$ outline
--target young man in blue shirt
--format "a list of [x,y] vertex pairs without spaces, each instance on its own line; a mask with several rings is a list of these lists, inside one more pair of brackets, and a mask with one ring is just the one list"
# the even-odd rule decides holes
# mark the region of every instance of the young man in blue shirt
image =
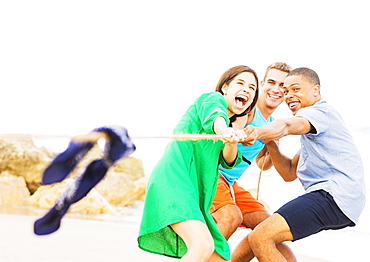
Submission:
[[[321,99],[319,77],[313,70],[306,68],[297,68],[290,72],[284,82],[285,101],[295,117],[279,119],[262,127],[254,128],[256,137],[265,141],[275,168],[285,181],[292,181],[299,178],[305,190],[305,194],[289,202],[279,209],[271,216],[257,226],[248,236],[248,240],[255,255],[259,261],[286,261],[283,255],[275,246],[286,241],[295,241],[327,229],[339,229],[350,226],[355,226],[365,205],[365,194],[364,171],[360,155],[349,132],[345,126],[342,119],[336,110]],[[273,141],[287,135],[301,135],[301,150],[291,159],[280,153],[278,145]]]

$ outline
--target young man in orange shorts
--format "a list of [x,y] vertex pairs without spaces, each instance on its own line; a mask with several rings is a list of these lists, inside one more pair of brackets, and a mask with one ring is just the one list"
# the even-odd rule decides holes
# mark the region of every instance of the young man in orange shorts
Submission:
[[[224,237],[228,240],[241,224],[248,228],[253,229],[261,222],[269,217],[270,215],[263,205],[259,202],[246,190],[238,185],[236,181],[246,170],[254,159],[259,167],[265,170],[271,168],[272,164],[271,160],[267,154],[265,159],[266,149],[264,143],[258,139],[252,146],[244,146],[238,143],[238,148],[242,152],[243,160],[239,165],[229,170],[219,168],[220,175],[215,197],[210,211]],[[271,115],[275,110],[284,100],[284,95],[282,89],[284,81],[291,68],[285,63],[278,62],[269,66],[266,71],[263,81],[261,81],[261,87],[257,105],[251,113],[245,116],[237,118],[232,124],[234,129],[242,129],[249,124],[258,127],[262,126],[272,121]],[[233,262],[253,260],[254,255],[249,245],[248,238],[244,238],[239,244],[234,251],[232,257]],[[287,245],[281,244],[278,248],[288,261],[295,261],[295,257]]]

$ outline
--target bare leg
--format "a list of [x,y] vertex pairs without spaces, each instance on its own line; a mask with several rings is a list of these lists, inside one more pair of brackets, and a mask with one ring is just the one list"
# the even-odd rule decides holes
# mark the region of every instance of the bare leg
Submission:
[[223,236],[224,236],[226,240],[228,240],[234,232],[235,232],[242,222],[242,215],[240,210],[237,206],[232,204],[229,204],[222,207],[216,211],[212,214],[217,223],[218,228]]
[[207,226],[202,222],[197,220],[189,220],[170,225],[172,229],[183,239],[187,247],[188,252],[179,260],[185,262],[192,262],[196,261],[203,262],[225,262],[226,260],[224,259],[214,251],[214,242],[212,237],[209,231]]
[[289,227],[285,220],[280,214],[274,213],[274,214],[262,222],[247,236],[251,247],[255,255],[260,262],[268,261],[281,262],[287,261],[284,257],[282,253],[278,250],[277,245],[285,241],[293,240],[293,237]]
[[179,260],[184,262],[189,261],[189,262],[198,261],[206,262],[211,256],[214,250],[214,245],[212,237],[206,225],[202,222],[198,220],[189,220],[170,225],[172,229],[183,239],[187,247],[188,252]]
[[263,221],[267,219],[271,215],[266,211],[258,211],[254,212],[250,212],[243,214],[243,220],[242,224],[247,228],[253,229],[259,224]]
[[[253,252],[249,243],[248,236],[246,236],[237,246],[234,251],[232,255],[232,261],[234,262],[251,261],[255,256]],[[254,212],[246,213],[243,216],[243,224],[248,228],[254,229],[255,227],[270,216],[269,212],[263,211],[258,211]],[[291,262],[295,262],[296,258],[291,250],[287,245],[283,243],[279,243],[276,247],[280,251],[287,261]]]
[[[233,262],[250,261],[254,258],[254,254],[251,248],[249,243],[248,236],[246,236],[246,237],[242,239],[240,243],[238,244],[233,252],[232,256],[232,260]],[[253,229],[260,223],[269,217],[271,215],[266,211],[258,211],[254,212],[249,212],[244,214],[243,217],[243,225],[247,227],[248,228]]]
[[[251,261],[255,256],[250,246],[248,238],[248,234],[244,239],[242,239],[233,252],[232,257],[232,261],[235,262],[242,262]],[[297,261],[294,254],[293,253],[289,247],[289,246],[284,243],[280,243],[275,246],[284,257],[286,261],[291,262],[295,262]]]

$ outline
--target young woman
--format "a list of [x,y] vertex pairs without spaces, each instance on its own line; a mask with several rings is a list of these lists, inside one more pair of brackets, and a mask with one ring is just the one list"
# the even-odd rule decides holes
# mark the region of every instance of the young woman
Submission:
[[145,251],[179,258],[183,261],[221,261],[230,260],[230,252],[227,242],[218,229],[209,212],[215,192],[218,178],[218,166],[220,162],[224,168],[232,168],[241,161],[241,156],[238,152],[236,144],[240,142],[247,142],[248,138],[245,133],[235,131],[229,127],[230,118],[240,115],[244,115],[254,108],[258,97],[258,80],[255,71],[246,66],[236,66],[226,71],[221,77],[214,92],[203,94],[191,105],[174,130],[174,134],[215,134],[224,136],[223,140],[171,141],[167,147],[163,156],[152,172],[148,183],[144,209],[140,231],[138,239],[139,247]]

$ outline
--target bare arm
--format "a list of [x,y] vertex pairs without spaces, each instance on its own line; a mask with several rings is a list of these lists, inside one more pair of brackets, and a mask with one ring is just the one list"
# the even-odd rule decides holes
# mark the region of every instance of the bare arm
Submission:
[[288,157],[281,153],[277,144],[275,141],[270,141],[270,142],[266,144],[266,146],[268,150],[271,157],[272,162],[275,168],[282,178],[287,182],[295,180],[297,177],[296,173],[299,156],[295,155],[293,159],[288,158]]
[[[254,134],[255,139],[261,139],[265,141],[266,147],[268,149],[271,160],[271,163],[267,162],[266,168],[274,164],[275,168],[285,181],[294,181],[297,177],[296,173],[299,157],[297,154],[292,160],[281,153],[277,144],[278,143],[273,140],[277,140],[285,136],[290,135],[302,135],[308,133],[312,128],[310,122],[306,119],[302,117],[292,117],[290,118],[285,118],[276,120],[264,126],[260,127],[252,127],[248,126],[250,130],[249,131],[246,127],[245,131],[248,136]],[[257,164],[261,169],[262,165],[263,157],[264,153],[260,152],[257,160]]]
[[309,121],[305,118],[301,117],[293,117],[289,118],[284,118],[276,120],[264,126],[256,128],[257,132],[257,139],[270,140],[277,140],[285,136],[290,135],[302,135],[308,133],[311,129],[311,125]]
[[232,165],[236,159],[238,150],[237,149],[237,142],[239,141],[238,137],[236,137],[234,129],[228,127],[224,118],[222,117],[217,117],[215,120],[214,125],[213,127],[215,132],[217,135],[221,135],[225,137],[226,138],[222,140],[225,142],[225,146],[222,153],[225,161],[228,165]]

